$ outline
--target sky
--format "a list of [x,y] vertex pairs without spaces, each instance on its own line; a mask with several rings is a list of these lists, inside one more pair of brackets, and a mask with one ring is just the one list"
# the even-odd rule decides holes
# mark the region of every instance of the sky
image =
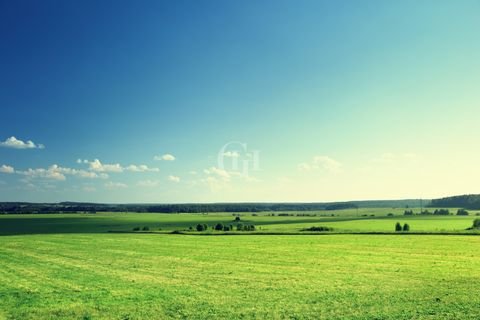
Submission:
[[239,202],[311,202],[377,199],[428,198],[480,192],[480,127],[480,35],[480,1],[367,1],[0,1],[0,201],[23,201],[42,202],[77,201],[122,203]]

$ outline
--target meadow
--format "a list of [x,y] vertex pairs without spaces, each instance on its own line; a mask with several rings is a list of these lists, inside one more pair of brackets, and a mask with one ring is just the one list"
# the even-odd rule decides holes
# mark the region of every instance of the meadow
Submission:
[[[309,212],[312,216],[302,216],[306,212],[295,212],[288,216],[272,216],[268,213],[241,213],[241,220],[254,223],[259,233],[271,231],[285,232],[283,235],[238,234],[234,236],[201,236],[194,232],[187,234],[169,234],[174,230],[185,229],[198,223],[234,223],[232,214],[147,214],[125,213],[35,215],[0,215],[0,287],[0,319],[241,319],[478,319],[480,299],[477,288],[480,281],[480,237],[465,235],[429,235],[409,233],[398,235],[352,234],[293,235],[308,226],[329,225],[340,231],[392,231],[396,222],[409,223],[413,230],[428,231],[462,232],[472,224],[474,216],[403,216],[400,210],[394,211],[394,216],[388,216],[392,209],[362,209],[331,212]],[[136,226],[149,226],[151,233],[130,232]],[[126,231],[130,233],[112,233],[107,231]]]

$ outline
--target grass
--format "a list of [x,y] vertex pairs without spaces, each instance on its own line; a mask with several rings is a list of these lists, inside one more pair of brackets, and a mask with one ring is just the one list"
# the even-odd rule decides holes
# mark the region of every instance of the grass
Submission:
[[[79,233],[104,233],[110,231],[131,231],[136,228],[148,227],[150,231],[162,231],[185,230],[200,223],[205,223],[211,226],[217,223],[228,225],[235,225],[234,218],[231,213],[200,214],[118,213],[100,213],[96,214],[43,214],[0,215],[0,235],[32,234]],[[449,231],[462,231],[471,226],[474,216],[403,216],[403,209],[375,209],[350,210],[309,212],[310,216],[301,216],[306,212],[288,212],[289,216],[272,216],[268,213],[260,213],[253,215],[249,213],[241,213],[242,224],[255,224],[260,232],[298,232],[302,229],[314,226],[326,226],[331,227],[338,231],[349,231],[384,232],[393,231],[396,222],[406,223],[410,225],[412,232]],[[391,217],[386,215],[394,210],[396,215]]]
[[478,250],[480,246],[476,237],[410,236],[406,237],[337,235],[319,237],[313,236],[272,236],[204,237],[142,234],[71,234],[57,235],[9,236],[0,238],[0,308],[5,318],[34,319],[66,318],[73,319],[153,319],[176,318],[201,319],[229,318],[326,319],[453,319],[477,319],[480,296],[474,293],[480,280]]
[[[124,213],[32,215],[0,215],[0,273],[0,319],[225,319],[477,319],[480,296],[476,294],[480,276],[480,244],[478,236],[409,234],[402,236],[341,234],[318,236],[310,235],[296,236],[291,234],[312,226],[329,226],[340,232],[392,232],[396,222],[408,223],[414,232],[461,232],[472,225],[473,216],[403,216],[399,209],[394,217],[386,216],[392,209],[374,209],[365,217],[367,210],[363,208],[359,214],[356,210],[342,210],[335,213],[316,212],[314,216],[289,215],[281,216],[242,214],[242,222],[255,224],[261,232],[277,232],[285,234],[264,236],[244,233],[236,237],[133,233],[132,228],[148,226],[152,232],[182,230],[201,222],[211,225],[217,223],[234,224],[232,214],[146,214]],[[108,233],[108,231],[127,231],[132,233]]]

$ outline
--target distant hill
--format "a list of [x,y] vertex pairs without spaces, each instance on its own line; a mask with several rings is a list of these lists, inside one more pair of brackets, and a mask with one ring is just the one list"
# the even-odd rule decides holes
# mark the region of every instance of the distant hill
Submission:
[[480,210],[480,194],[471,194],[469,195],[464,195],[448,197],[437,199],[432,200],[429,206],[431,207],[452,208],[462,208],[474,210]]
[[[405,200],[382,200],[360,201],[338,202],[312,203],[211,203],[201,204],[197,203],[185,204],[113,204],[91,203],[71,202],[49,203],[6,202],[0,202],[0,213],[47,213],[104,212],[148,212],[171,213],[191,213],[214,212],[250,212],[273,211],[304,211],[327,210],[337,210],[359,208],[395,208],[420,207],[422,201],[418,199],[409,199]],[[423,200],[424,207],[429,204],[431,200]]]

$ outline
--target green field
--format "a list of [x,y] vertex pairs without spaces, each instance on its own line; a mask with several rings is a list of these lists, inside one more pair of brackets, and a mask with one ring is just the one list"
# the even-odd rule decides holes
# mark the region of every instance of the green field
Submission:
[[[395,222],[408,223],[412,232],[463,232],[472,225],[475,216],[433,216],[429,215],[403,216],[404,209],[376,209],[345,210],[333,211],[276,213],[274,217],[269,213],[240,213],[241,223],[246,224],[254,224],[259,232],[298,232],[302,229],[314,226],[328,226],[339,232],[389,232],[394,231]],[[230,213],[190,214],[130,213],[99,213],[95,214],[42,214],[0,215],[0,235],[59,233],[104,233],[110,231],[131,231],[136,227],[142,228],[146,226],[153,232],[167,232],[175,230],[186,230],[190,227],[194,227],[199,223],[203,223],[213,226],[218,223],[235,226],[234,216]],[[390,212],[393,216],[387,216]]]
[[134,226],[149,226],[153,231],[166,232],[186,228],[197,223],[234,223],[232,214],[138,214],[4,215],[0,219],[0,264],[0,319],[264,319],[478,319],[480,268],[480,237],[468,235],[426,235],[404,234],[400,236],[359,234],[305,235],[287,235],[308,226],[329,225],[340,231],[392,231],[395,222],[409,223],[413,230],[463,232],[476,217],[438,216],[387,217],[388,209],[375,211],[375,217],[360,217],[355,211],[341,212],[326,218],[321,211],[315,217],[291,216],[278,216],[242,214],[241,219],[255,224],[263,231],[284,231],[286,235],[266,235],[206,236],[174,234],[110,233],[106,231],[131,231]]

